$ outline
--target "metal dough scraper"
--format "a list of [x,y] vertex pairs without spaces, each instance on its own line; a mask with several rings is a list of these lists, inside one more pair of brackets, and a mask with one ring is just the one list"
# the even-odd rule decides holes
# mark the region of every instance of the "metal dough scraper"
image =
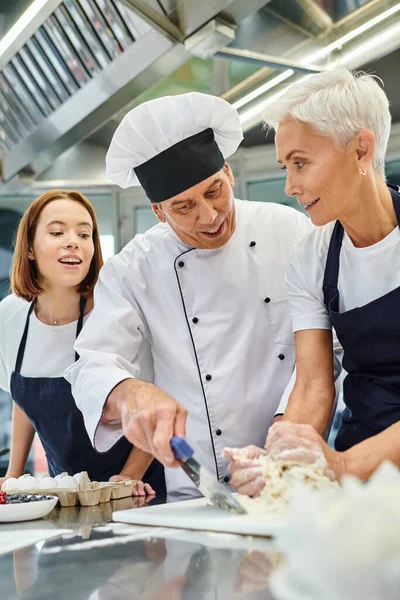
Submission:
[[175,458],[179,461],[182,468],[206,498],[215,506],[232,511],[238,514],[247,514],[247,512],[235,497],[206,469],[193,457],[194,451],[184,438],[175,435],[170,441],[170,444],[174,453]]

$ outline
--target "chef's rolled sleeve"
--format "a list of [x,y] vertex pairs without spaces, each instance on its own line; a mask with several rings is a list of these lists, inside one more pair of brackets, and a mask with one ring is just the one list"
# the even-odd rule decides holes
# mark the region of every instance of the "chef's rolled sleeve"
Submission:
[[101,423],[101,419],[108,394],[124,379],[140,377],[141,372],[139,356],[143,341],[144,324],[135,301],[133,286],[135,281],[132,271],[121,256],[117,255],[108,261],[101,271],[94,295],[94,308],[77,339],[74,347],[80,358],[64,372],[64,376],[71,384],[75,402],[82,413],[86,429],[94,447],[101,452],[109,450],[123,434],[120,423]]
[[[105,403],[110,392],[122,381],[132,376],[126,371],[119,368],[110,366],[108,362],[99,362],[80,358],[78,362],[67,369],[64,375],[71,384],[75,401],[83,416],[85,426],[89,437],[95,449],[100,452],[107,452],[123,435],[120,421],[102,425],[101,420]],[[94,381],[99,394],[94,396],[90,389]]]

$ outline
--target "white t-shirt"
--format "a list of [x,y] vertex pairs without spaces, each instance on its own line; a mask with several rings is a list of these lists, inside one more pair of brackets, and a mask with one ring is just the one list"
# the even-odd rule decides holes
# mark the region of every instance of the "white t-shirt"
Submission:
[[[77,321],[58,326],[47,325],[39,320],[33,311],[30,317],[28,334],[24,356],[21,369],[21,375],[28,377],[62,377],[65,369],[75,361],[75,352],[73,348],[76,336]],[[11,374],[15,367],[16,359],[28,312],[30,303],[12,294],[0,301],[0,387],[9,392]],[[87,319],[89,314],[84,316],[84,323]]]
[[[339,297],[339,312],[345,312],[365,305],[386,294],[400,286],[400,228],[396,227],[390,234],[376,244],[362,248],[355,247],[348,235],[344,232],[340,258],[338,283]],[[323,280],[328,250],[334,226],[334,222],[324,226],[315,228],[306,233],[293,249],[286,278],[294,331],[310,329],[332,329],[327,309],[324,303],[323,290]]]

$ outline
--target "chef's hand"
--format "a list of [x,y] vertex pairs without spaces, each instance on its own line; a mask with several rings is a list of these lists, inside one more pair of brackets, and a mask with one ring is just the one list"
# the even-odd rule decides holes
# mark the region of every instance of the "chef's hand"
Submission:
[[174,435],[186,437],[186,426],[187,410],[167,393],[154,385],[140,380],[131,378],[121,382],[112,390],[107,399],[102,418],[103,423],[111,422],[117,420],[121,421],[124,435],[133,445],[151,454],[165,466],[177,468],[180,464],[175,460],[170,444],[170,440]]
[[331,449],[313,427],[307,424],[297,424],[286,421],[282,421],[274,424],[270,427],[266,441],[266,450],[270,457],[276,460],[303,462],[308,464],[323,463],[327,463],[323,473],[333,480],[337,478],[342,474],[343,470],[342,454]]
[[114,482],[133,481],[134,483],[132,492],[132,496],[143,496],[150,495],[154,496],[155,492],[152,487],[148,484],[140,480],[137,480],[133,477],[127,474],[120,473],[119,475],[115,475],[110,477],[109,481]]
[[238,490],[239,493],[253,497],[259,496],[265,485],[265,478],[261,466],[254,460],[267,453],[264,449],[252,445],[242,448],[224,448],[223,455],[227,459],[232,461],[229,466],[229,471],[231,475],[230,485]]

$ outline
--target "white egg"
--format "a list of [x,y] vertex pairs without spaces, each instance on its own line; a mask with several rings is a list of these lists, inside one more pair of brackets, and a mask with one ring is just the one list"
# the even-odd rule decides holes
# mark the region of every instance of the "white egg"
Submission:
[[74,489],[74,490],[78,489],[78,485],[77,480],[70,476],[63,476],[58,482],[58,488],[63,489],[61,488]]
[[55,476],[54,479],[55,481],[59,481],[61,479],[62,475],[63,474],[59,474]]
[[28,474],[23,474],[25,475],[21,475],[18,479],[18,481],[22,481],[22,480],[27,478],[32,476]]
[[83,472],[80,472],[73,475],[73,476],[75,480],[79,483],[80,482],[81,474]]
[[35,477],[29,476],[29,477],[22,479],[19,483],[19,488],[22,490],[30,490],[37,489],[38,487],[38,481]]
[[12,490],[19,490],[20,488],[20,483],[18,479],[14,478],[9,478],[3,483],[2,488],[3,491]]
[[38,489],[53,489],[57,488],[57,481],[50,477],[44,477],[39,481],[38,485]]

